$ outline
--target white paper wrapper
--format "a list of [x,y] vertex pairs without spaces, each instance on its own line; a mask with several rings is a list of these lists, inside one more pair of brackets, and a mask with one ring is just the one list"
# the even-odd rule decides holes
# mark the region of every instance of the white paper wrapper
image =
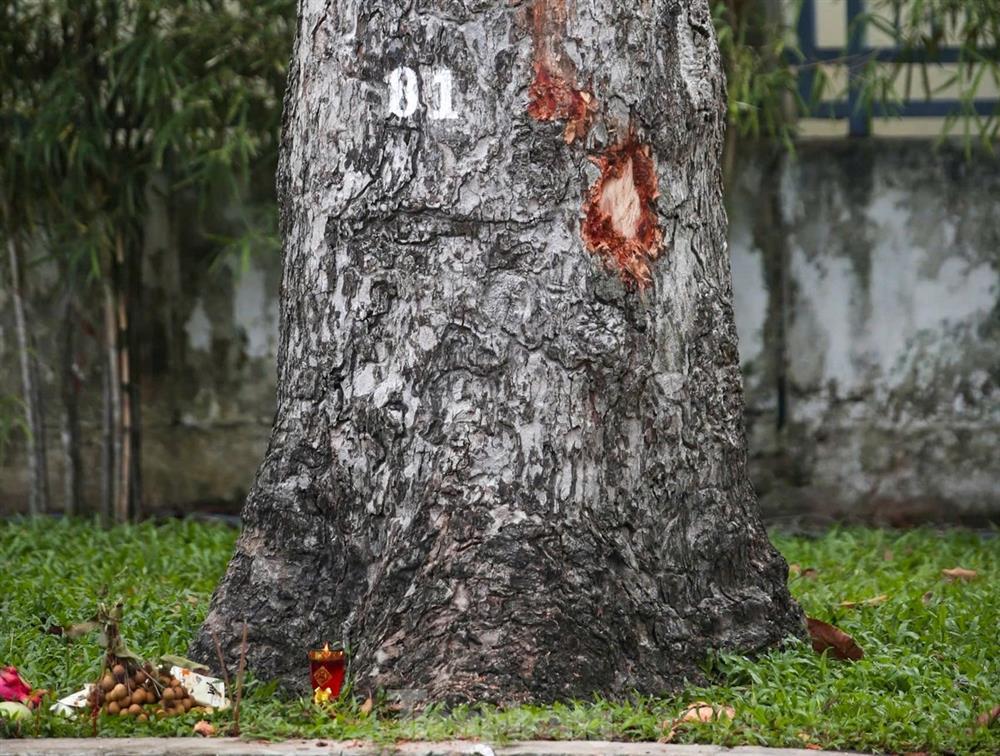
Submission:
[[170,671],[173,676],[179,679],[198,705],[209,706],[217,710],[222,710],[229,707],[229,701],[226,695],[224,682],[220,679],[206,676],[178,666],[173,666]]
[[76,714],[78,710],[86,708],[89,705],[87,700],[91,690],[94,688],[93,684],[87,683],[83,689],[60,699],[50,707],[50,711],[69,716]]

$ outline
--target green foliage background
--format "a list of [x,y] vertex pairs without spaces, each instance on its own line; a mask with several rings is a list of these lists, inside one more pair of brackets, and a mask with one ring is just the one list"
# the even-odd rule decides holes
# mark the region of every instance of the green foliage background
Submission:
[[0,165],[0,236],[42,230],[49,254],[87,262],[96,277],[107,272],[103,260],[121,234],[132,254],[139,254],[148,185],[154,177],[166,178],[169,190],[193,193],[202,207],[220,193],[239,193],[252,169],[274,170],[283,91],[294,20],[294,1],[262,0],[252,3],[232,3],[219,0],[0,0]]

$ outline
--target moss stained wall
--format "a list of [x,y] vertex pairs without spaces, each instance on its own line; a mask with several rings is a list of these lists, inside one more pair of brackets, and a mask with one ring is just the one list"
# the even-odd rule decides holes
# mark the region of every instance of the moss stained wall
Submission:
[[811,513],[904,523],[927,518],[976,522],[1000,513],[1000,467],[996,462],[1000,430],[1000,231],[1000,162],[994,159],[967,160],[957,149],[934,150],[924,141],[869,140],[803,144],[794,160],[760,152],[743,161],[730,193],[731,249],[755,481],[769,516]]
[[[729,191],[730,245],[754,477],[766,515],[870,518],[899,523],[925,519],[980,521],[1000,514],[1000,322],[1000,159],[967,159],[958,151],[915,140],[803,142],[794,158],[755,148],[742,158]],[[148,508],[171,511],[210,507],[237,511],[263,453],[274,409],[279,263],[276,256],[256,256],[246,269],[237,264],[212,265],[214,251],[195,241],[182,215],[154,202],[145,270],[143,361],[144,471]],[[59,487],[57,354],[58,300],[53,272],[43,265],[32,268],[32,302],[48,400],[50,464],[56,505]],[[100,327],[97,306],[81,317],[80,366],[88,499],[95,507],[99,488],[100,361],[86,321]],[[15,443],[0,463],[0,514],[23,509],[27,480],[21,444]],[[0,288],[0,394],[19,394],[17,359],[8,292]]]

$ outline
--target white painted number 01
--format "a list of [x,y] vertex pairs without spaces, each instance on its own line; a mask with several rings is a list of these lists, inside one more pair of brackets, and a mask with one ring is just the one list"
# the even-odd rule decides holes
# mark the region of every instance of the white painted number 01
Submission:
[[[417,73],[410,67],[400,67],[393,70],[388,76],[390,113],[401,118],[408,118],[414,115],[420,105],[419,87]],[[440,69],[433,72],[431,80],[431,88],[436,91],[428,110],[428,116],[433,120],[441,120],[454,119],[459,117],[453,106],[453,81],[452,72],[447,69]]]

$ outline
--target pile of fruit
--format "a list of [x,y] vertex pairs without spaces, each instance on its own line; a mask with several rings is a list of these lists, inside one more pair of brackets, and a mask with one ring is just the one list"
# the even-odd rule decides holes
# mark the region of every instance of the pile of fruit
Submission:
[[110,716],[135,717],[140,721],[147,721],[150,716],[163,717],[183,714],[195,707],[195,702],[180,680],[161,670],[156,670],[148,663],[142,666],[136,665],[120,660],[107,670],[91,690],[88,701],[93,710],[99,710]]

